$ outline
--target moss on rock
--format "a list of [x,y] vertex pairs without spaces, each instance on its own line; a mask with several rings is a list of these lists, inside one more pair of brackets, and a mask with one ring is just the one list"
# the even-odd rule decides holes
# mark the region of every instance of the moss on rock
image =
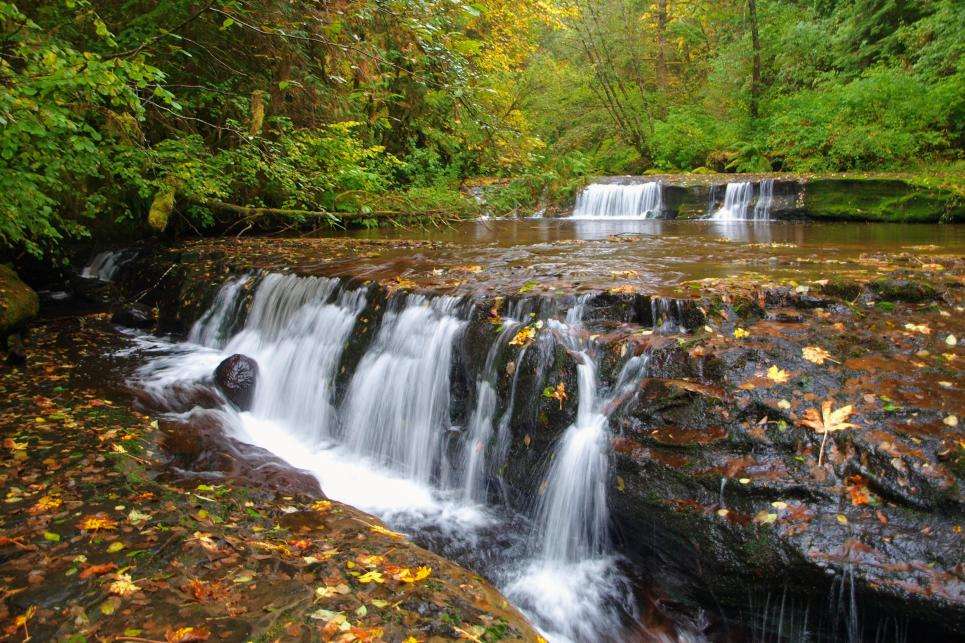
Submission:
[[894,222],[956,222],[965,220],[965,203],[959,194],[947,190],[916,186],[901,180],[863,179],[816,179],[808,182],[804,191],[801,210],[809,217],[817,219]]
[[39,313],[39,299],[37,294],[19,278],[16,272],[8,266],[0,264],[0,338],[21,327]]

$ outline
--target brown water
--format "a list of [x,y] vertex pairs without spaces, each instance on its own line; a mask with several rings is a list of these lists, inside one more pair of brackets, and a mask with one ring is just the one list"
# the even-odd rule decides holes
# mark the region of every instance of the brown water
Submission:
[[918,261],[938,262],[942,256],[962,256],[965,251],[965,227],[948,225],[770,222],[725,223],[706,221],[620,220],[616,221],[546,219],[538,220],[493,220],[470,222],[440,229],[357,231],[344,235],[352,239],[405,240],[416,242],[399,248],[389,243],[362,255],[337,260],[334,264],[359,276],[376,279],[404,278],[421,286],[469,291],[524,287],[541,290],[578,290],[630,285],[648,292],[670,291],[691,280],[743,276],[804,281],[844,274],[859,276],[881,266],[881,262],[902,254],[915,255]]

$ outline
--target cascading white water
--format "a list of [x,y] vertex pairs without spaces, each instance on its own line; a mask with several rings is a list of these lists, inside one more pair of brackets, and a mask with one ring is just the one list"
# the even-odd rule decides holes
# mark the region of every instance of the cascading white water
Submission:
[[[430,528],[475,549],[479,530],[499,523],[494,509],[485,509],[488,483],[502,464],[512,436],[510,423],[520,368],[515,371],[507,406],[497,423],[496,363],[519,327],[534,317],[532,301],[511,307],[490,349],[477,386],[477,399],[454,463],[453,486],[447,484],[446,435],[458,435],[450,417],[450,378],[454,348],[466,323],[459,298],[410,295],[390,300],[375,336],[354,371],[342,406],[335,408],[333,391],[343,353],[365,303],[365,290],[346,290],[335,280],[269,274],[262,277],[246,276],[227,282],[191,332],[192,344],[177,345],[141,370],[142,385],[159,387],[207,379],[217,363],[234,352],[249,355],[259,363],[260,374],[252,410],[241,414],[226,406],[221,412],[234,438],[268,449],[294,466],[314,473],[329,496],[377,514],[399,528],[416,532]],[[514,357],[519,365],[528,349],[552,354],[553,341],[562,341],[569,352],[580,356],[577,420],[565,432],[551,457],[541,497],[532,517],[536,528],[528,538],[524,533],[505,561],[487,571],[553,640],[599,640],[621,630],[623,614],[633,614],[632,592],[608,547],[608,420],[615,406],[634,389],[644,370],[638,357],[627,362],[616,385],[606,396],[597,381],[594,343],[582,329],[583,298],[568,309],[562,322],[556,302],[541,301],[540,317],[550,327],[531,348],[522,347]],[[250,282],[257,280],[249,311],[244,315]],[[230,339],[223,338],[245,318],[242,328]]]
[[754,185],[750,182],[727,183],[725,194],[724,203],[721,209],[714,213],[712,219],[720,221],[737,221],[746,220],[748,211],[754,195]]
[[467,502],[486,502],[486,467],[488,446],[493,434],[497,402],[495,364],[500,354],[522,323],[509,317],[503,319],[503,328],[489,349],[481,377],[477,385],[475,406],[469,420],[466,439],[463,447],[462,466],[462,499]]
[[616,565],[616,561],[609,549],[609,516],[606,487],[609,478],[608,429],[610,415],[635,389],[646,371],[647,357],[633,357],[626,363],[614,388],[608,396],[601,396],[592,340],[584,340],[580,331],[584,306],[582,301],[568,311],[565,324],[551,322],[569,349],[577,356],[578,406],[576,420],[565,432],[553,455],[538,504],[533,540],[535,556],[523,573],[506,586],[507,594],[553,630],[548,633],[553,640],[598,640],[604,631],[619,631],[621,614],[634,613],[628,584]]
[[250,281],[250,276],[244,275],[238,278],[229,279],[218,291],[212,303],[199,319],[192,326],[188,335],[189,342],[212,348],[222,348],[227,341],[227,335],[231,330],[230,326],[239,312],[241,301],[239,295],[242,288]]
[[658,182],[647,182],[649,183],[624,185],[616,184],[592,184],[586,187],[577,199],[571,219],[642,219],[659,217],[663,209],[662,196],[662,185]]
[[760,182],[755,203],[755,184],[751,182],[737,182],[727,183],[723,206],[712,214],[711,218],[716,221],[765,221],[769,220],[773,196],[774,181],[769,178]]
[[453,340],[466,324],[454,314],[460,299],[452,297],[442,297],[431,300],[419,295],[408,295],[399,308],[387,311],[376,339],[359,364],[351,383],[343,412],[345,420],[344,441],[350,449],[385,462],[411,479],[423,484],[431,483],[434,474],[439,474],[442,452],[440,447],[443,431],[450,429],[450,374]]
[[112,282],[121,265],[131,258],[125,251],[105,251],[95,255],[92,259],[83,269],[80,274],[82,278],[95,279],[105,282]]
[[754,211],[754,220],[765,221],[770,220],[770,211],[773,201],[773,197],[774,179],[765,179],[761,181],[758,198]]

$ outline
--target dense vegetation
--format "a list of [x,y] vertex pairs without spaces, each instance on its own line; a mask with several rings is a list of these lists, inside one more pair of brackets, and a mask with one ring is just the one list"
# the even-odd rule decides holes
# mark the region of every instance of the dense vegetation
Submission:
[[550,188],[563,193],[585,174],[707,168],[725,171],[894,169],[912,164],[960,161],[965,117],[965,13],[954,0],[592,0],[264,0],[0,0],[0,245],[42,256],[66,237],[86,234],[91,223],[136,227],[149,213],[154,226],[196,231],[214,225],[236,232],[271,223],[323,225],[351,220],[367,225],[414,216],[420,221],[472,212],[477,205],[458,191],[466,177],[515,177],[491,202],[506,211]]

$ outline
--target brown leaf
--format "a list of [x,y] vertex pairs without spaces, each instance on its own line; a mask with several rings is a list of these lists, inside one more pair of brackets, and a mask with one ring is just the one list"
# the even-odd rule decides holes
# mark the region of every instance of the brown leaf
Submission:
[[80,572],[79,577],[81,579],[87,579],[91,577],[105,574],[117,568],[116,563],[106,563],[104,564],[87,566],[84,570]]
[[168,643],[196,643],[202,641],[207,641],[211,635],[210,631],[202,627],[182,627],[174,630],[168,630],[165,635],[165,638]]

